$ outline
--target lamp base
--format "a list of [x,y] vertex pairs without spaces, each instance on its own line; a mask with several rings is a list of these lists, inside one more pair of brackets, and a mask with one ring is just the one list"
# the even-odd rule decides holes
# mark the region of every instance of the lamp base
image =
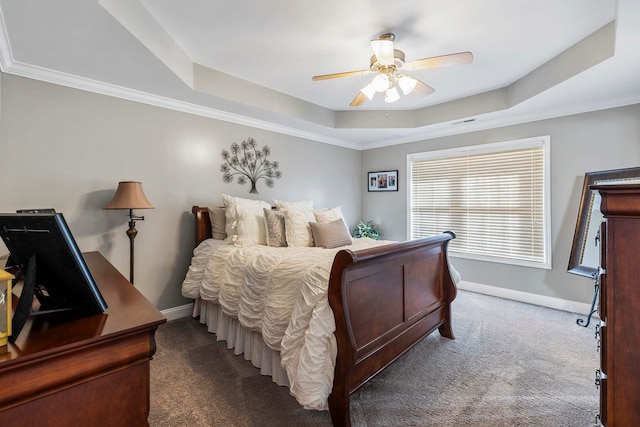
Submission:
[[134,240],[137,235],[138,231],[135,227],[135,221],[140,219],[140,221],[144,220],[144,216],[139,217],[133,216],[133,210],[129,208],[129,217],[130,219],[129,224],[129,228],[126,233],[130,241],[130,281],[133,286],[134,282]]

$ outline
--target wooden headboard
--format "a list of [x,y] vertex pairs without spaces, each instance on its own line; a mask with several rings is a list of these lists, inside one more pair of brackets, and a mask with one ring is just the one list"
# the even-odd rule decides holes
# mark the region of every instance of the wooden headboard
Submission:
[[201,242],[207,239],[212,237],[212,228],[210,220],[209,212],[207,207],[193,206],[192,211],[195,221],[195,243],[194,248],[198,246]]

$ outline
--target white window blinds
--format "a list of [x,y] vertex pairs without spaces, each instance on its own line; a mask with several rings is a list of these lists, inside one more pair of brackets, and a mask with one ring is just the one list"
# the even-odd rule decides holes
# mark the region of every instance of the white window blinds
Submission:
[[545,157],[548,150],[548,137],[542,138],[466,148],[462,150],[448,150],[409,156],[410,238],[417,238],[441,233],[446,230],[452,230],[457,236],[449,245],[450,254],[517,264],[549,267],[548,240],[547,201]]

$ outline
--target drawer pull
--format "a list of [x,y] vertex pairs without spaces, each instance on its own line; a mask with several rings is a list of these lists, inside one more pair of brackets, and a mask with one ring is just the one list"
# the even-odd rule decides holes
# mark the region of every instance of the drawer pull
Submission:
[[600,387],[602,380],[606,379],[606,374],[599,369],[596,371],[595,385],[598,389]]

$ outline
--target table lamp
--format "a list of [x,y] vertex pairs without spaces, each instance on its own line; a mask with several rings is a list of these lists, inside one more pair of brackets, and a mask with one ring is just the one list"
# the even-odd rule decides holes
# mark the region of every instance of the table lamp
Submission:
[[129,209],[129,228],[126,233],[130,240],[130,282],[134,284],[134,240],[137,234],[135,226],[135,221],[140,220],[144,220],[144,216],[134,216],[133,209],[153,209],[154,207],[147,199],[143,191],[141,182],[135,181],[122,181],[118,183],[117,189],[112,199],[103,209]]

